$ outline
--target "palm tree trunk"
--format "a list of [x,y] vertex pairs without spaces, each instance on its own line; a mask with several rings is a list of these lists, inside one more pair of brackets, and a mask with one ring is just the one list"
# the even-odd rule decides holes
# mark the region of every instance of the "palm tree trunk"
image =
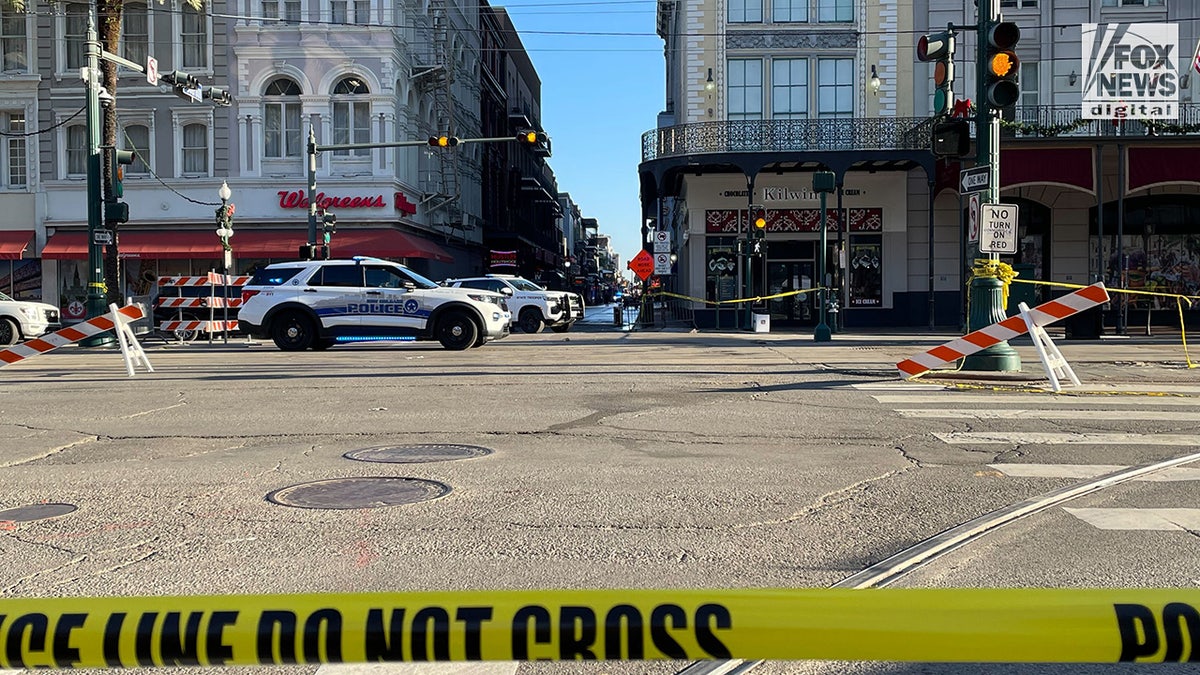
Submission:
[[[100,39],[104,50],[114,54],[119,54],[122,20],[123,0],[98,0],[98,16]],[[101,67],[103,74],[103,86],[114,99],[103,107],[102,145],[111,148],[117,147],[118,124],[115,100],[117,93],[117,65],[103,59]],[[119,306],[124,304],[123,295],[123,284],[119,274],[118,241],[119,224],[110,222],[108,226],[113,230],[113,245],[106,247],[104,266],[104,276],[106,288],[106,304],[115,303]],[[105,187],[111,184],[111,174],[110,151],[102,153],[102,183]],[[114,195],[108,194],[106,189],[104,199],[113,199]]]

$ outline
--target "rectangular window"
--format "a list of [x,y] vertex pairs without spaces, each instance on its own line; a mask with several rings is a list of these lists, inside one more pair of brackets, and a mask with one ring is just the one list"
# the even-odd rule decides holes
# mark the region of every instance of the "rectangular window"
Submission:
[[1136,6],[1140,7],[1145,6],[1164,6],[1164,0],[1103,0],[1102,6],[1108,7],[1127,6]]
[[208,131],[206,126],[202,124],[187,124],[183,129],[182,147],[183,159],[183,173],[194,175],[208,175]]
[[779,23],[794,22],[806,22],[809,20],[808,13],[809,0],[774,0],[772,4],[772,20]]
[[88,5],[76,3],[68,3],[65,8],[65,16],[64,23],[65,31],[64,38],[67,70],[74,70],[83,66],[85,60],[86,32],[88,16]]
[[28,70],[26,23],[26,17],[24,13],[15,11],[8,3],[2,3],[0,7],[0,49],[3,53],[3,60],[0,67],[4,72],[24,72]]
[[143,3],[125,2],[122,18],[122,31],[121,44],[123,56],[132,62],[144,65],[147,61],[149,38],[149,26],[148,7]]
[[725,300],[731,300],[740,297],[737,284],[738,257],[735,250],[736,239],[732,237],[708,237],[706,243],[706,299],[715,302]]
[[728,13],[728,21],[731,23],[762,23],[762,0],[729,0]]
[[728,62],[728,102],[729,110],[728,119],[732,121],[751,120],[761,120],[763,116],[763,84],[762,61],[758,59],[733,59]]
[[262,13],[264,18],[273,19],[281,19],[286,23],[298,23],[300,20],[300,15],[301,3],[297,0],[263,0],[262,6],[263,8]]
[[150,152],[149,129],[146,125],[132,124],[124,127],[123,136],[119,144],[122,148],[134,151],[136,159],[126,168],[127,175],[149,175],[150,171],[147,161]]
[[83,176],[87,174],[87,134],[85,125],[74,125],[67,128],[67,146],[66,150],[67,170],[67,175],[74,176]]
[[1021,91],[1019,105],[1022,107],[1036,107],[1039,103],[1039,63],[1036,62],[1032,63],[1021,63],[1019,77],[1020,87]]
[[851,307],[883,307],[882,275],[882,234],[850,234],[849,239],[849,303]]
[[[333,108],[333,132],[334,144],[363,143],[370,143],[370,132],[369,103],[365,101],[356,102],[335,102]],[[334,151],[335,156],[347,156],[351,155],[365,157],[369,155],[369,149],[355,149]]]
[[301,19],[301,2],[298,0],[284,0],[283,5],[283,17],[287,23],[299,23]]
[[207,16],[201,11],[194,10],[190,6],[184,5],[181,11],[182,28],[181,34],[183,68],[208,70],[209,65],[207,56],[208,53]]
[[345,24],[349,23],[348,8],[348,4],[347,0],[333,0],[331,3],[331,21],[335,24]]
[[817,69],[818,81],[817,100],[818,116],[825,118],[846,118],[853,117],[854,93],[853,59],[819,59]]
[[370,21],[370,4],[369,0],[355,0],[354,5],[355,10],[354,23],[361,25],[367,25]]
[[849,22],[853,20],[853,0],[818,0],[818,20],[821,22]]
[[775,59],[772,63],[772,119],[803,119],[808,117],[808,100],[809,96],[808,77],[808,59]]
[[1037,8],[1037,0],[1001,0],[1001,9],[1010,8],[1014,8],[1018,9],[1023,8]]
[[10,136],[6,136],[7,186],[11,188],[27,186],[26,138],[22,135],[26,132],[24,113],[6,113],[5,118],[5,129]]
[[296,157],[300,156],[301,135],[300,126],[301,106],[297,104],[268,103],[265,107],[265,153],[268,158]]

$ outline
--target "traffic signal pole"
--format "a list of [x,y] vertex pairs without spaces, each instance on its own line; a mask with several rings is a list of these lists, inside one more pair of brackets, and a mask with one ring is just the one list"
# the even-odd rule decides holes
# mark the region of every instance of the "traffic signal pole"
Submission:
[[[89,319],[98,317],[106,313],[103,248],[97,241],[97,233],[102,227],[101,133],[99,91],[99,66],[101,47],[96,29],[95,3],[89,3],[89,14],[86,41],[87,76],[85,80],[86,94],[86,128],[88,139],[87,155],[88,229],[88,264],[86,308],[86,315]],[[105,332],[79,342],[83,346],[102,346],[114,342],[112,334]]]
[[[988,59],[990,50],[988,46],[990,29],[1000,20],[999,0],[978,0],[976,122],[977,151],[976,166],[989,166],[988,189],[983,192],[981,203],[999,204],[1000,154],[999,142],[1000,136],[999,110],[990,103]],[[968,291],[968,318],[967,333],[1003,320],[1006,316],[1003,299],[1004,283],[995,276],[973,276]],[[962,369],[973,371],[1021,371],[1021,362],[1018,354],[1005,340],[964,358]],[[999,255],[988,254],[991,262],[999,262]],[[976,246],[974,252],[976,260],[984,255]]]

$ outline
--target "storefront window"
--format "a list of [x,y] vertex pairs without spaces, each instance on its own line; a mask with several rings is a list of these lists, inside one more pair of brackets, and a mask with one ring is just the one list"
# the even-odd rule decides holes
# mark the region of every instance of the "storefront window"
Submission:
[[849,301],[851,307],[883,307],[882,277],[882,235],[874,234],[859,234],[849,236]]
[[40,260],[26,259],[22,260],[0,261],[0,290],[15,299],[29,301],[41,301],[42,268]]
[[737,279],[737,257],[735,247],[736,237],[708,237],[706,250],[706,299],[715,302],[734,299],[738,298]]

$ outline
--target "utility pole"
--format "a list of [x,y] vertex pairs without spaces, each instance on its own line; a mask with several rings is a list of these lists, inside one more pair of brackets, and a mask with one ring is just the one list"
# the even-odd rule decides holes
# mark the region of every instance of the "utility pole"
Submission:
[[[103,272],[103,249],[97,240],[102,227],[101,142],[99,85],[99,66],[101,47],[96,27],[96,8],[94,2],[89,4],[88,25],[86,35],[86,74],[84,78],[86,93],[86,128],[88,139],[87,153],[88,233],[88,262],[86,315],[89,319],[103,315],[106,310],[105,303],[106,289]],[[111,333],[104,332],[81,341],[80,345],[92,347],[112,344],[114,339]]]

